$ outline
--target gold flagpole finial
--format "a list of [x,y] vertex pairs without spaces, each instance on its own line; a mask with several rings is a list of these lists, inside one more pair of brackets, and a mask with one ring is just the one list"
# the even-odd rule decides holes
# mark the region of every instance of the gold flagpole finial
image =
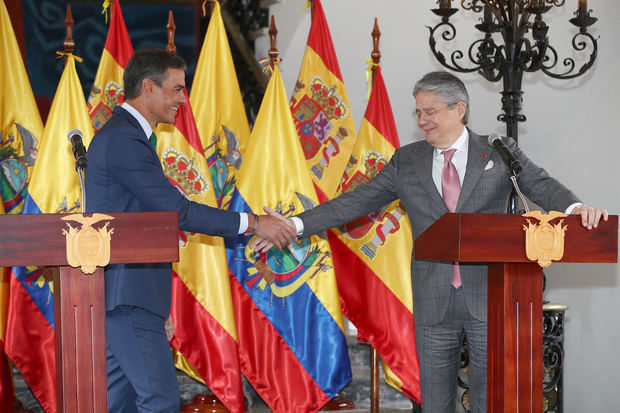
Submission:
[[373,30],[371,34],[373,41],[373,49],[371,53],[371,58],[366,60],[368,67],[366,71],[366,80],[368,85],[367,94],[366,100],[369,100],[376,71],[380,61],[381,57],[381,53],[379,49],[379,41],[381,34],[378,25],[378,20],[379,19],[375,18]]

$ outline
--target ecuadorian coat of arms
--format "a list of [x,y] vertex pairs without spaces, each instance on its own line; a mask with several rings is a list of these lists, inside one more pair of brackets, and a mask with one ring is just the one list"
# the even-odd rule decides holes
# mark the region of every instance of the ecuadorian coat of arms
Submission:
[[564,250],[564,238],[567,227],[562,225],[565,220],[560,220],[558,224],[552,225],[548,222],[559,217],[566,217],[566,214],[556,211],[551,211],[547,214],[543,214],[539,211],[532,211],[521,216],[538,219],[539,224],[534,224],[528,219],[528,225],[522,227],[526,233],[526,252],[527,258],[533,261],[537,261],[541,267],[548,267],[552,261],[560,260],[563,256]]
[[[288,247],[281,250],[273,248],[265,253],[257,253],[248,246],[250,242],[245,246],[244,257],[249,264],[245,284],[250,289],[257,288],[261,290],[269,289],[272,301],[274,296],[281,299],[284,306],[285,299],[293,294],[311,279],[333,268],[331,254],[327,248],[322,246],[328,241],[317,235],[310,238],[302,238],[293,243]],[[290,203],[288,210],[284,211],[281,202],[274,210],[285,216],[291,216],[295,210],[294,203]],[[295,193],[306,210],[315,206],[312,200],[299,193]]]

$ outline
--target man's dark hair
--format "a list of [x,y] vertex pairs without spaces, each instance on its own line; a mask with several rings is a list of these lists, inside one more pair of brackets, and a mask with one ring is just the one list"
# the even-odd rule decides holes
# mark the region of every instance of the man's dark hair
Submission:
[[466,112],[462,121],[465,125],[468,123],[470,108],[469,96],[465,86],[461,80],[451,73],[444,71],[428,72],[415,84],[413,92],[415,98],[420,91],[430,92],[436,95],[442,103],[449,107],[459,102],[465,103],[466,107]]
[[147,78],[152,80],[159,86],[161,86],[166,77],[166,70],[170,68],[181,69],[186,70],[187,66],[184,60],[179,56],[170,54],[162,49],[150,48],[137,51],[129,61],[125,69],[123,76],[125,95],[125,100],[131,100],[136,98],[141,94],[142,81]]

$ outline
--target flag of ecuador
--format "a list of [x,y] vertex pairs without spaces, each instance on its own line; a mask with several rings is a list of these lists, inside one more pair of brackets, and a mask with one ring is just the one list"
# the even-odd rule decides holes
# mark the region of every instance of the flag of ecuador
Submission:
[[[408,217],[398,200],[383,208],[334,230],[330,230],[330,243],[333,253],[339,291],[345,316],[353,322],[362,336],[376,349],[383,360],[395,375],[388,375],[386,368],[386,381],[420,404],[420,390],[418,360],[415,344],[410,263],[412,244],[412,235]],[[396,149],[400,146],[390,103],[381,73],[380,67],[376,67],[376,74],[367,108],[350,161],[340,184],[344,193],[373,178],[387,163]]]
[[[246,236],[241,236],[236,240],[227,240],[227,254],[239,341],[240,361],[244,375],[274,412],[316,412],[352,378],[331,255],[327,241],[319,236],[301,239],[288,248],[281,251],[274,248],[260,255],[249,249]],[[314,207],[318,200],[297,139],[280,72],[277,66],[273,70],[246,152],[246,158],[239,173],[237,187],[231,199],[231,210],[260,213],[264,204],[286,216]]]
[[[179,262],[173,264],[173,280],[171,313],[175,327],[175,334],[171,342],[175,350],[175,364],[197,380],[204,381],[230,412],[237,413],[243,412],[243,400],[241,378],[237,352],[237,338],[232,305],[227,264],[223,238],[183,232],[180,241]],[[187,103],[180,106],[174,125],[160,124],[156,132],[158,138],[157,149],[165,173],[171,182],[192,200],[212,206],[216,206],[215,194],[186,90],[185,92]]]
[[304,56],[290,105],[305,160],[317,189],[317,194],[321,203],[335,195],[341,178],[348,161],[355,142],[355,128],[347,96],[327,23],[320,0],[315,0],[311,27]]
[[43,124],[40,117],[25,67],[4,1],[0,1],[0,198],[6,213],[19,213],[22,209],[29,179],[43,133]]

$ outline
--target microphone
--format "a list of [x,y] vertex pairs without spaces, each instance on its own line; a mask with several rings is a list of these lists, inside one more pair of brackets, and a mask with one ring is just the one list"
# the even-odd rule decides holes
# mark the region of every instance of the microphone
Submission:
[[499,135],[495,134],[490,134],[488,138],[488,144],[497,150],[508,167],[510,178],[514,188],[514,190],[510,196],[509,213],[517,213],[517,205],[515,196],[515,192],[519,197],[526,212],[529,212],[529,207],[527,202],[521,191],[517,182],[516,176],[522,169],[520,162],[513,152],[508,148]]
[[83,136],[81,131],[78,129],[73,129],[68,132],[67,138],[72,145],[72,152],[76,161],[76,170],[84,170],[87,166],[87,157],[86,150],[83,144],[82,139]]
[[522,170],[522,167],[519,160],[509,148],[505,144],[500,136],[496,134],[490,134],[488,138],[488,144],[496,149],[509,169],[512,176],[518,173]]

